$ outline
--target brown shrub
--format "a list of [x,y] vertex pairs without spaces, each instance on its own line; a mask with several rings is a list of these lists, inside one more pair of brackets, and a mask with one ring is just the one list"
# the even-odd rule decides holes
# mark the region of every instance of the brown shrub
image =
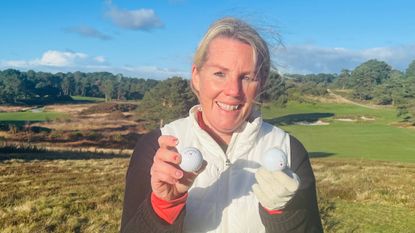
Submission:
[[137,105],[136,104],[124,103],[113,103],[109,102],[111,103],[100,103],[92,106],[86,109],[81,111],[81,114],[86,114],[84,115],[91,114],[102,113],[121,112],[127,112],[135,110],[137,107]]
[[110,112],[108,116],[107,115],[107,119],[112,120],[119,120],[124,119],[126,118],[122,112],[120,111],[113,111],[115,112]]

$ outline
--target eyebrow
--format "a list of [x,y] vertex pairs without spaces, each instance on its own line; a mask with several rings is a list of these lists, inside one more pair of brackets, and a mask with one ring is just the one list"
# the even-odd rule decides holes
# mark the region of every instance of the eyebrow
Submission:
[[[219,64],[211,63],[206,63],[205,66],[209,67],[218,68],[225,71],[229,71],[229,69]],[[256,73],[253,71],[245,71],[241,73],[243,74],[247,75],[246,74]]]
[[204,65],[207,65],[205,66],[217,68],[227,71],[230,70],[228,68],[224,67],[219,64],[214,64],[216,63],[210,64],[208,63]]

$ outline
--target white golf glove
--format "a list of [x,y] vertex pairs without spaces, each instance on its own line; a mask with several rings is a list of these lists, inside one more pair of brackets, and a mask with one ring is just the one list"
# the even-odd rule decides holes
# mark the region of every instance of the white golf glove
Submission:
[[258,199],[262,206],[270,210],[279,210],[284,208],[288,201],[292,198],[299,187],[300,181],[299,177],[288,168],[281,171],[269,171],[261,166],[255,174],[256,182],[253,186],[253,191]]

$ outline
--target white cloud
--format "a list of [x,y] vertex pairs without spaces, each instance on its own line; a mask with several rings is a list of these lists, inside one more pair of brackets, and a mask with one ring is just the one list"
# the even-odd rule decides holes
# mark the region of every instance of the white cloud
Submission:
[[87,26],[76,26],[78,27],[73,27],[65,28],[64,30],[67,32],[79,34],[81,36],[86,37],[95,38],[103,40],[108,40],[112,39],[112,37],[101,32],[91,27]]
[[76,67],[88,65],[102,65],[102,63],[105,63],[105,58],[102,56],[97,56],[93,58],[84,53],[67,51],[47,50],[40,58],[36,58],[31,60],[9,60],[0,62],[0,67],[20,68],[24,69],[39,68],[53,68],[60,69],[58,68]]
[[164,26],[162,22],[152,9],[148,9],[126,10],[120,9],[113,5],[109,4],[109,8],[106,14],[112,21],[116,25],[123,28],[135,30],[144,30],[146,31],[157,28],[160,28]]
[[50,50],[46,52],[45,52],[40,59],[37,59],[33,62],[36,64],[46,66],[52,66],[59,67],[68,66],[72,66],[79,62],[81,62],[88,58],[87,54],[82,53],[72,52],[63,52],[54,50]]
[[352,69],[364,62],[370,59],[375,59],[384,61],[396,69],[405,70],[410,62],[415,59],[415,45],[405,45],[393,47],[387,47],[371,48],[359,50],[354,50],[343,48],[323,48],[310,45],[297,45],[293,46],[288,46],[284,48],[279,48],[273,51],[274,57],[273,57],[278,69],[282,72],[287,73],[298,73],[302,74],[311,73],[338,73],[343,69]]
[[106,61],[105,57],[101,56],[97,56],[93,59],[101,63],[105,62]]
[[[393,47],[385,47],[354,50],[343,48],[323,48],[315,46],[307,45],[287,46],[273,51],[273,60],[279,70],[284,73],[297,73],[301,74],[312,73],[338,73],[343,69],[352,69],[364,62],[370,59],[378,59],[386,62],[396,69],[404,71],[410,62],[415,59],[415,44],[413,45],[405,45]],[[114,73],[121,73],[127,76],[134,77],[161,79],[165,79],[174,76],[180,76],[186,78],[190,78],[190,70],[182,70],[156,66],[142,66],[138,65],[120,66],[113,66],[104,56],[98,55],[90,55],[80,52],[49,50],[37,58],[26,60],[0,60],[0,69],[13,68],[23,70],[31,69],[48,72],[71,72],[79,70],[85,72],[106,71]]]
[[27,61],[19,60],[9,60],[7,61],[0,61],[0,67],[15,67],[17,68],[29,66],[29,63]]

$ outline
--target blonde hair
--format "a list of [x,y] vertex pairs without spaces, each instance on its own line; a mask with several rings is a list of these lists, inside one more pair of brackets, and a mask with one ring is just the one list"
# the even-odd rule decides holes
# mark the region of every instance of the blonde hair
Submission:
[[[207,60],[209,44],[210,44],[212,40],[218,37],[224,37],[238,40],[251,46],[253,50],[256,78],[260,79],[261,88],[263,87],[270,71],[270,53],[267,44],[264,40],[258,33],[258,32],[249,25],[243,21],[235,18],[227,17],[218,20],[211,25],[197,47],[194,57],[193,62],[197,69],[201,69],[206,61]],[[198,94],[193,87],[192,81],[191,83],[192,88],[197,96]]]

